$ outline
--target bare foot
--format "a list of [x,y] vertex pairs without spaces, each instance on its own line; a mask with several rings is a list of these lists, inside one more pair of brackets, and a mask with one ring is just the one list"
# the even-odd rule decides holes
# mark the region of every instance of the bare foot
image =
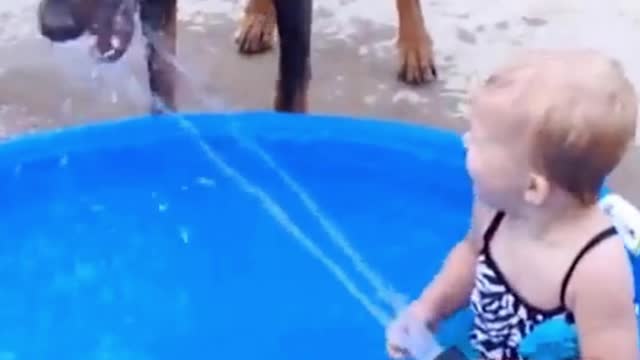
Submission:
[[400,36],[398,42],[398,46],[400,53],[400,60],[401,64],[398,74],[398,78],[403,82],[414,85],[421,85],[432,81],[437,78],[437,72],[434,61],[433,47],[431,39],[424,29],[420,31],[418,27],[417,32],[422,34],[410,34],[413,36]]
[[264,52],[269,50],[273,47],[276,24],[275,12],[271,6],[270,9],[263,13],[254,12],[250,12],[245,13],[242,23],[236,37],[236,43],[238,46],[238,51],[242,54],[255,54]]

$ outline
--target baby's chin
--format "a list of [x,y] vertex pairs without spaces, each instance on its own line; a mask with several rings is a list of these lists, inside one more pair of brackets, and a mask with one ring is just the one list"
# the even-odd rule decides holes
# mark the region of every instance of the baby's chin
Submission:
[[475,200],[487,205],[488,205],[485,194],[482,192],[476,184],[473,184],[472,187],[472,191],[473,197]]
[[492,209],[500,209],[504,208],[504,204],[500,201],[494,196],[493,196],[488,192],[483,190],[474,184],[472,188],[474,199],[479,202],[483,205]]

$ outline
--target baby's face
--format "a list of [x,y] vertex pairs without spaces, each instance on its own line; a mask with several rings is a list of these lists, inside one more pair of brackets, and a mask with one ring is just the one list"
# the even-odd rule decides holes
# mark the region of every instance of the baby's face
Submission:
[[470,118],[470,129],[465,136],[465,144],[467,148],[467,156],[466,163],[468,171],[473,181],[474,191],[481,200],[491,206],[504,209],[509,207],[516,206],[515,202],[521,201],[528,184],[529,166],[528,145],[526,125],[524,121],[518,121],[516,112],[511,109],[509,97],[498,94],[487,94],[480,91],[472,100]]

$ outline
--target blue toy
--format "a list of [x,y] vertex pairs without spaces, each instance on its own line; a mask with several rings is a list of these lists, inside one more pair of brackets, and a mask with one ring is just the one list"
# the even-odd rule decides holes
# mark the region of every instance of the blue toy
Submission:
[[537,326],[520,344],[519,349],[520,355],[526,358],[534,360],[557,360],[574,359],[578,357],[579,351],[575,325],[567,322],[564,317],[560,316],[549,320]]
[[[567,322],[564,317],[560,316],[549,320],[537,326],[521,343],[519,347],[519,351],[522,356],[528,359],[535,360],[566,360],[579,358],[579,351],[577,331],[575,325]],[[638,324],[640,327],[640,318],[637,318]],[[640,347],[640,338],[638,342]]]

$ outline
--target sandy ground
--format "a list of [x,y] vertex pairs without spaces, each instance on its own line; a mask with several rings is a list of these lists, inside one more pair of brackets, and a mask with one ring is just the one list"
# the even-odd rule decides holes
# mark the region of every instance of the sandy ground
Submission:
[[[640,89],[640,63],[631,56],[640,53],[640,42],[630,40],[640,38],[640,3],[633,0],[518,0],[491,0],[480,2],[468,0],[423,0],[423,9],[432,34],[435,39],[440,78],[439,82],[415,89],[398,83],[395,77],[397,62],[394,44],[396,18],[394,0],[317,0],[314,21],[313,55],[314,75],[311,91],[311,111],[396,119],[464,130],[466,126],[465,118],[466,90],[507,58],[524,48],[582,46],[596,48],[617,58],[623,63],[636,86]],[[0,137],[38,129],[144,113],[147,109],[146,76],[140,39],[119,64],[96,66],[88,55],[87,41],[82,40],[60,46],[53,46],[37,35],[35,19],[36,0],[0,1]],[[234,0],[181,0],[178,62],[183,72],[180,87],[180,106],[182,110],[222,111],[232,109],[265,109],[271,105],[276,59],[274,53],[248,58],[236,54],[233,35],[244,1]],[[612,186],[635,203],[640,205],[640,189],[636,186],[640,173],[640,153],[635,148],[612,178]]]

